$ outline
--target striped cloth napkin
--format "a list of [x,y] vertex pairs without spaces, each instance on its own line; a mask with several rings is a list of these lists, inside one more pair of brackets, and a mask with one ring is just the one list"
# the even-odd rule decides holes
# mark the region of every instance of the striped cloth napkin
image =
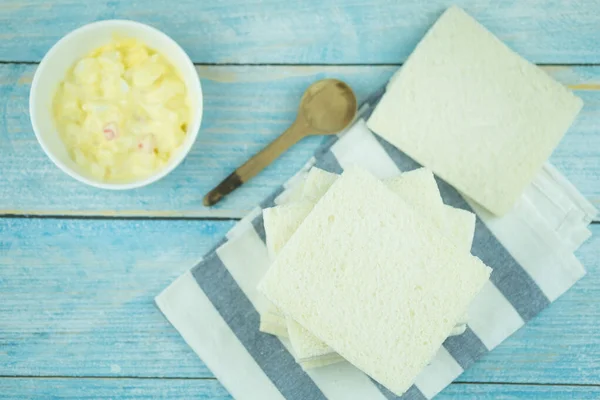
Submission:
[[382,179],[421,167],[415,161],[370,131],[364,122],[385,91],[380,89],[361,109],[362,117],[345,133],[326,140],[306,166],[242,220],[194,267],[175,281],[156,298],[158,307],[234,398],[244,400],[256,399],[265,400],[285,399],[304,400],[330,399],[337,400],[431,399],[480,358],[493,349],[555,300],[586,273],[573,253],[591,234],[588,227],[597,210],[551,165],[546,164],[511,211],[502,217],[496,217],[459,194],[453,187],[438,179],[440,191],[446,204],[475,212],[478,216],[472,252],[494,270],[488,283],[469,308],[468,328],[464,334],[447,339],[432,362],[422,372],[410,390],[401,397],[397,397],[347,362],[305,371],[295,361],[285,340],[259,332],[259,311],[267,304],[255,287],[269,267],[261,209],[281,203],[312,166],[340,174],[347,166],[360,165]]

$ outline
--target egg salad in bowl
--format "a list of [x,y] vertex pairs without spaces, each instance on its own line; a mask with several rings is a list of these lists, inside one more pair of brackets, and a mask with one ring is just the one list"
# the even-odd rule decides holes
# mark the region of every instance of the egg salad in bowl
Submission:
[[72,159],[98,179],[109,182],[126,182],[151,175],[155,171],[165,166],[172,154],[177,151],[184,141],[190,117],[190,111],[185,85],[175,69],[168,60],[137,39],[116,39],[92,52],[78,61],[68,73],[58,89],[53,102],[53,111],[58,131]]
[[198,135],[203,111],[203,99],[199,77],[191,60],[181,47],[169,37],[153,27],[133,21],[121,20],[108,20],[88,24],[66,35],[49,50],[36,70],[31,87],[29,103],[30,117],[35,135],[46,154],[61,170],[77,180],[98,188],[118,190],[138,188],[159,180],[175,169],[191,150]]

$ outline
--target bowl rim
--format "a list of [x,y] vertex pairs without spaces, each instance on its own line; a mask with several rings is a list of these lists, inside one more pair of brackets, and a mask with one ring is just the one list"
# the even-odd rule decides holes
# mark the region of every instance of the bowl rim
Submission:
[[[117,190],[126,190],[140,188],[151,184],[161,179],[177,168],[189,153],[197,140],[203,115],[203,94],[200,80],[193,63],[189,56],[178,43],[167,34],[152,26],[136,21],[124,19],[108,19],[89,23],[81,26],[69,32],[56,42],[44,56],[35,71],[29,93],[29,115],[33,130],[37,140],[46,155],[61,171],[80,182],[100,189]],[[169,165],[162,168],[146,178],[126,183],[114,183],[94,181],[72,169],[52,154],[46,145],[37,122],[35,100],[36,90],[43,71],[50,60],[58,50],[62,46],[74,37],[88,30],[96,29],[104,25],[118,25],[122,24],[129,25],[141,29],[148,30],[164,38],[167,43],[181,53],[186,63],[193,70],[192,79],[193,88],[187,87],[195,92],[190,94],[198,97],[198,106],[186,135],[192,135],[187,145],[171,156]]]

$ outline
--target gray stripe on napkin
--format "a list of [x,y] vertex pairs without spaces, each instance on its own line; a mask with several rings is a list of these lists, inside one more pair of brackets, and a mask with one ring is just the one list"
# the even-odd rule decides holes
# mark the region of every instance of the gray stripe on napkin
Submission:
[[208,254],[210,254],[214,252],[220,247],[228,241],[227,238],[227,236],[223,236],[207,253]]
[[407,400],[428,400],[420,391],[415,385],[411,386],[402,396],[398,396],[393,393],[378,382],[371,378],[370,379],[373,383],[388,400],[400,400],[398,399]]
[[399,397],[397,396],[371,377],[368,377],[371,381],[383,395],[386,399],[391,400],[398,399]]
[[476,361],[489,351],[474,332],[467,326],[467,328],[463,334],[456,336],[451,336],[447,338],[443,344],[443,346],[451,355],[462,368],[464,370],[470,367]]
[[272,193],[259,204],[261,208],[262,209],[269,208],[275,206],[275,199],[285,190],[283,186],[280,186],[279,188]]
[[[473,255],[478,257],[487,265],[493,269],[490,279],[521,316],[524,321],[528,321],[551,303],[530,276],[510,254],[495,237],[482,220],[477,217],[472,250]],[[473,211],[460,194],[452,186],[437,177],[437,182],[444,201],[448,205],[466,210]]]
[[406,172],[414,170],[423,167],[411,158],[400,151],[391,144],[376,134],[372,134],[377,140],[384,150],[395,164],[401,172]]
[[404,400],[427,400],[427,399],[415,385],[414,385],[410,387],[408,391],[404,393],[401,397],[394,397],[396,398]]
[[266,234],[264,226],[263,214],[261,212],[261,214],[257,216],[253,219],[252,224],[258,236],[259,236],[263,243],[266,243]]
[[338,141],[340,137],[337,135],[333,135],[329,136],[325,136],[322,142],[318,148],[315,151],[313,155],[316,158],[318,158],[327,151]]
[[342,174],[343,170],[335,156],[330,150],[330,147],[327,151],[317,156],[316,157],[315,167],[319,168],[326,171],[337,174]]
[[386,84],[379,89],[368,97],[359,107],[360,114],[360,118],[366,120],[370,117],[376,106],[384,95],[386,91]]
[[514,259],[505,248],[500,245],[493,235],[481,220],[477,218],[474,242],[472,254],[478,257],[487,265],[494,269],[490,279],[526,322],[530,320],[550,304],[549,300],[529,275]]
[[192,269],[192,274],[199,286],[246,349],[285,398],[302,400],[307,399],[326,400],[325,396],[275,336],[265,334],[259,331],[259,314],[237,284],[221,260],[216,253],[212,253]]

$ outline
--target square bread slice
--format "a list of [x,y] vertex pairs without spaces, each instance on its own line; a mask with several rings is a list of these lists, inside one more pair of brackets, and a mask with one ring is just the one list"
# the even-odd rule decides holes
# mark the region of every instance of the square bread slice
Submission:
[[345,361],[343,358],[336,353],[331,353],[328,355],[319,357],[311,359],[304,360],[298,361],[298,362],[303,369],[306,370],[323,367]]
[[427,33],[401,68],[389,83],[385,94],[368,121],[369,128],[497,216],[508,211],[548,158],[574,120],[583,105],[582,100],[539,68],[518,55],[461,9],[455,6],[446,11]]
[[[460,248],[469,253],[474,233],[475,214],[444,205],[437,184],[433,175],[430,171],[424,168],[420,168],[383,181],[390,189],[415,209],[430,218],[435,225],[446,232],[448,237]],[[313,360],[319,357],[328,357],[334,351],[292,319],[287,317],[287,336],[290,340],[297,361],[301,363],[305,360]],[[305,189],[313,193],[313,187],[320,188],[319,192],[322,196],[336,179],[338,175],[317,171],[313,173],[314,168],[309,174],[313,178],[308,178]],[[458,335],[465,332],[467,320],[467,316],[465,312],[449,335]],[[281,332],[281,324],[276,326]],[[331,358],[330,362],[340,361]],[[319,366],[327,365],[325,361]],[[314,197],[318,202],[319,197]],[[297,226],[301,225],[299,220]]]
[[[284,204],[263,210],[263,219],[267,248],[270,258],[274,259],[281,249],[312,209],[314,205],[337,179],[339,175],[314,167],[308,173],[302,182],[295,187],[292,195],[288,197],[288,202]],[[270,304],[260,314],[260,322],[259,331],[282,337],[288,337],[288,324],[284,315],[276,306]],[[320,362],[307,363],[307,365],[322,365],[326,361]],[[337,357],[326,357],[330,360],[335,360]],[[300,196],[296,195],[300,187]]]
[[[263,209],[263,222],[266,235],[266,242],[267,250],[271,259],[275,259],[276,256],[298,227],[312,209],[314,204],[310,201],[301,200],[269,208]],[[260,312],[260,322],[259,331],[283,337],[287,337],[288,333],[287,325],[284,317],[280,310],[273,304],[269,304],[266,308]]]
[[336,354],[334,350],[325,343],[319,339],[289,316],[285,318],[287,325],[287,334],[293,349],[296,361],[300,363],[304,361],[323,357],[327,357],[332,354]]
[[[470,251],[474,230],[474,214],[444,205],[433,174],[425,168],[420,168],[386,180],[386,185],[406,201],[425,215],[428,215],[437,226],[448,230],[458,246]],[[301,204],[289,204],[264,210],[263,215],[269,253],[273,259],[302,222],[314,205],[337,179],[338,175],[313,167],[307,175],[304,185],[304,197]],[[289,337],[297,360],[301,363],[306,360],[316,360],[322,356],[322,363],[306,363],[302,364],[325,366],[329,363],[340,361],[340,357],[329,357],[334,351],[293,320],[284,316],[278,308],[271,304],[269,308],[262,312],[260,320],[260,331],[282,337]],[[462,334],[466,329],[467,315],[463,315],[450,335]]]
[[314,167],[308,172],[303,189],[302,198],[307,201],[310,201],[314,203],[318,202],[321,197],[325,194],[330,187],[337,179],[339,175],[337,174],[326,171],[319,168]]
[[455,208],[447,205],[444,210],[444,214],[445,222],[444,231],[449,238],[453,238],[456,245],[462,250],[466,252],[470,252],[472,247],[476,222],[476,217],[474,213],[461,209]]
[[[331,358],[330,354],[336,354],[335,351],[316,337],[309,331],[290,317],[285,318],[286,330],[285,334],[282,333],[283,315],[277,322],[273,322],[274,316],[269,316],[264,320],[272,322],[276,328],[279,336],[283,336],[289,338],[296,359],[304,368],[325,366],[344,360],[341,358]],[[475,215],[470,212],[448,206],[444,206],[445,215],[448,217],[448,223],[445,224],[447,237],[453,241],[459,249],[468,253],[471,248],[474,235],[475,223]],[[465,333],[468,320],[468,315],[466,310],[459,318],[448,336],[456,336]],[[307,360],[317,361],[322,359],[322,362],[304,363]],[[261,314],[261,327],[263,318]],[[262,328],[261,331],[266,332]]]
[[445,216],[445,207],[434,176],[432,172],[424,167],[418,169],[403,173],[399,176],[387,179],[384,182],[389,189],[401,196],[404,201],[416,210],[429,218],[437,226],[444,229],[446,225]]
[[399,396],[408,389],[417,375],[427,364],[449,334],[463,312],[488,279],[491,271],[479,259],[461,251],[428,220],[400,199],[381,182],[365,171],[348,168],[317,204],[281,251],[259,286],[259,290],[283,311],[331,347],[341,356]]
[[301,200],[283,205],[267,208],[263,210],[263,220],[266,236],[266,245],[270,258],[274,259],[281,249],[297,229],[299,225],[311,211],[314,205],[312,201]]
[[284,338],[289,338],[288,330],[287,322],[281,311],[274,305],[268,302],[266,308],[260,311],[259,331],[269,334]]

